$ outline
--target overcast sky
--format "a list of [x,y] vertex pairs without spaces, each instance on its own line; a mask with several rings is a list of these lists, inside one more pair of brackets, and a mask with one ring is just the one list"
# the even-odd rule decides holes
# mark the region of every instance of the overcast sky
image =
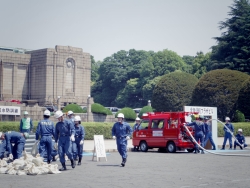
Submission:
[[57,45],[61,45],[79,47],[94,56],[95,60],[102,60],[106,57],[110,56],[120,50],[130,50],[128,49],[160,51],[167,49],[177,52],[181,56],[186,55],[190,55],[194,56],[198,51],[209,52],[211,46],[217,44],[213,37],[221,36],[221,32],[218,27],[220,21],[224,21],[228,16],[229,9],[228,6],[232,5],[233,0],[87,0],[17,0],[1,0],[0,23],[1,23],[0,36],[0,46],[11,47],[16,47],[35,50],[45,48],[53,48]]

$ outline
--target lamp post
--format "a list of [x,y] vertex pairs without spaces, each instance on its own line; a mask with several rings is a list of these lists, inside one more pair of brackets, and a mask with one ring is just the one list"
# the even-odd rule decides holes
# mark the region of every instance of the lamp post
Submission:
[[59,111],[61,107],[60,103],[60,100],[61,96],[58,96],[57,101],[58,109]]
[[89,122],[89,118],[91,110],[91,108],[90,101],[89,101],[91,97],[91,95],[88,95],[87,102],[87,122]]
[[148,106],[151,106],[151,102],[152,101],[148,100]]

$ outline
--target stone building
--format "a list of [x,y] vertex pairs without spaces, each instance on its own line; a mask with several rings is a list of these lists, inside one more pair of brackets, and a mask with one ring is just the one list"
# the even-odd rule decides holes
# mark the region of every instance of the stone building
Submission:
[[55,49],[51,48],[37,50],[16,52],[0,48],[0,100],[8,101],[14,99],[20,100],[24,102],[33,101],[37,102],[41,106],[46,103],[55,104],[59,102],[61,106],[70,103],[75,103],[86,106],[87,100],[90,94],[91,80],[91,61],[90,54],[85,52],[80,48],[65,46],[56,46]]

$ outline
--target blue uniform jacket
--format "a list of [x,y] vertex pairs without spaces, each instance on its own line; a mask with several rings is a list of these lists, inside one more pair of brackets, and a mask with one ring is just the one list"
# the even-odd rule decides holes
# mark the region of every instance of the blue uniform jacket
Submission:
[[64,122],[59,122],[56,124],[55,133],[55,142],[57,142],[60,134],[60,136],[68,136],[75,135],[75,128],[73,122],[70,120],[65,119],[65,120],[62,121]]
[[[234,132],[234,128],[232,124],[230,123],[226,123],[225,125],[229,128],[231,132]],[[229,131],[227,129],[224,125],[223,129],[225,132],[226,133]]]
[[127,122],[121,122],[123,123],[117,122],[113,125],[112,130],[112,136],[116,136],[118,138],[125,138],[126,136],[130,136],[132,132],[132,128],[130,126]]
[[141,125],[139,124],[135,124],[133,127],[133,132],[137,130],[141,130]]
[[84,140],[85,135],[85,131],[83,126],[82,125],[76,126],[75,124],[75,136],[76,140],[80,140],[78,141]]
[[239,143],[241,144],[245,144],[245,139],[244,135],[237,134],[236,136],[235,136]]
[[22,142],[25,143],[25,139],[21,133],[13,131],[9,131],[5,133],[6,146],[6,150],[10,153],[12,153],[12,149],[11,144],[22,143]]
[[203,122],[199,121],[195,121],[191,123],[186,124],[188,125],[186,126],[193,126],[195,131],[195,134],[201,133],[201,131],[204,135],[205,133],[205,124]]
[[36,140],[40,139],[39,138],[39,135],[44,136],[50,136],[50,135],[54,136],[55,130],[54,123],[48,119],[43,119],[45,120],[41,120],[38,124],[36,131]]
[[205,132],[207,133],[211,132],[211,125],[212,127],[211,123],[206,123],[208,122],[204,123],[205,127]]

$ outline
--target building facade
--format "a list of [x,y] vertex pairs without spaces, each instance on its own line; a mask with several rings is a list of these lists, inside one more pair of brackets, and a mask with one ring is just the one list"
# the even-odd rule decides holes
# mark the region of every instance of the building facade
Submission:
[[13,51],[0,50],[0,100],[6,101],[14,99],[20,100],[24,102],[34,100],[41,106],[45,104],[45,103],[54,104],[60,103],[60,105],[65,105],[69,103],[76,103],[82,105],[87,105],[87,100],[90,94],[91,80],[91,58],[89,53],[85,53],[81,48],[66,46],[56,46],[55,49],[51,48],[42,49],[38,50],[26,51],[22,53],[17,53]]

